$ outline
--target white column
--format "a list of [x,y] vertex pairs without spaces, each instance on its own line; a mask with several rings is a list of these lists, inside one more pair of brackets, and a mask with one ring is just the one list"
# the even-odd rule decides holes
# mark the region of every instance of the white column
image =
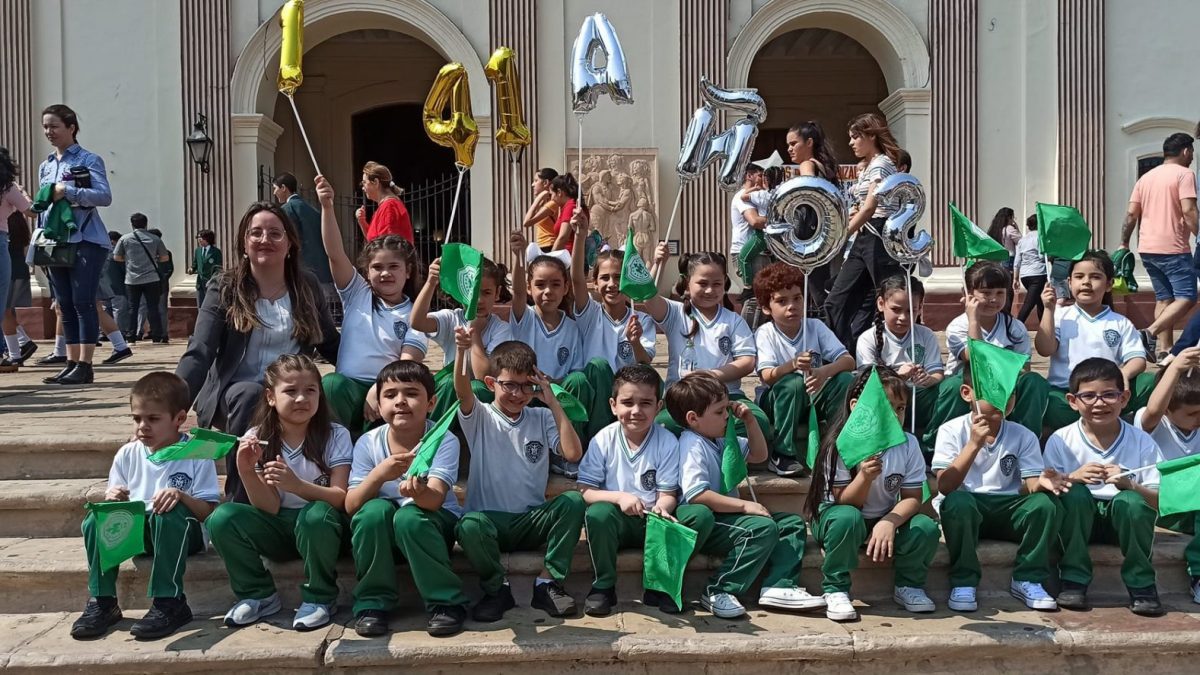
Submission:
[[[931,91],[927,89],[907,88],[896,90],[878,104],[886,118],[890,129],[901,146],[911,154],[913,163],[913,172],[926,186],[927,195],[929,182],[932,175],[931,158]],[[928,206],[921,220],[924,227],[929,228],[930,214]]]
[[235,213],[230,216],[234,223],[248,204],[258,200],[258,174],[260,165],[272,165],[277,141],[283,131],[282,127],[263,114],[234,114],[232,117],[234,196]]

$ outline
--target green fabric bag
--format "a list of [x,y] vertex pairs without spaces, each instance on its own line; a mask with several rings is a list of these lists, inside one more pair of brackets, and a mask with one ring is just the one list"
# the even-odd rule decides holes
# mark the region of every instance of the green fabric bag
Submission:
[[656,590],[671,596],[678,608],[682,608],[682,588],[686,566],[695,548],[697,532],[677,522],[670,521],[652,513],[646,513],[646,531],[644,545],[643,587],[648,590]]
[[1136,260],[1134,254],[1129,249],[1123,248],[1118,250],[1111,255],[1115,270],[1116,276],[1114,280],[1113,295],[1124,295],[1138,292],[1138,284],[1135,278],[1134,273]]

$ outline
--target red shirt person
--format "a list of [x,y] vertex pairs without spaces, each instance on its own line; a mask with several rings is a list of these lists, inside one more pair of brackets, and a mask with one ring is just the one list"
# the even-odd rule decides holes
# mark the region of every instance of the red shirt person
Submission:
[[355,214],[359,225],[367,241],[391,234],[398,235],[415,245],[413,229],[410,216],[400,197],[401,191],[392,181],[392,174],[386,166],[375,162],[367,162],[363,167],[361,184],[366,198],[378,204],[376,211],[368,223],[366,216],[365,207],[360,207]]
[[558,215],[553,227],[554,239],[553,249],[572,251],[574,242],[574,234],[569,224],[576,209],[579,187],[575,178],[570,172],[556,177],[550,183],[551,200],[558,206]]

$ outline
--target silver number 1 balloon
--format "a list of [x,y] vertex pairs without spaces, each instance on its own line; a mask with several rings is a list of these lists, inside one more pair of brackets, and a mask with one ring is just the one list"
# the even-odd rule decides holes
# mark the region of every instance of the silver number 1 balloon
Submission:
[[[585,18],[574,44],[570,76],[573,110],[577,115],[593,110],[600,95],[609,95],[616,104],[633,104],[632,88],[622,48],[612,25],[604,14],[596,13]],[[596,52],[603,52],[606,62],[604,68],[593,65]]]

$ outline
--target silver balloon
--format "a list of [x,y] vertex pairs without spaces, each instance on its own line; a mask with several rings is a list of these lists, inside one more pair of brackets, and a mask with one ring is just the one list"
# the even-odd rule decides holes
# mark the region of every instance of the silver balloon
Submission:
[[875,189],[875,198],[880,205],[885,205],[894,211],[887,219],[880,234],[885,249],[892,258],[903,265],[914,265],[932,252],[933,240],[928,231],[917,232],[918,223],[924,212],[926,200],[924,191],[918,180],[910,174],[892,174]]
[[[790,179],[779,185],[773,193],[768,224],[764,231],[769,250],[778,259],[799,268],[806,274],[829,262],[842,253],[848,237],[848,218],[843,198],[837,186],[823,178],[804,176]],[[816,230],[811,236],[803,239],[799,229],[812,219],[805,219],[805,206],[814,210],[816,215]]]
[[716,112],[707,106],[697,109],[685,133],[676,170],[683,181],[693,180],[710,165],[720,159],[724,159],[718,174],[718,184],[723,190],[732,192],[740,188],[751,156],[758,130],[754,122],[747,118],[740,119],[719,134],[715,133]]
[[738,89],[724,89],[713,84],[703,75],[701,81],[702,96],[707,106],[740,113],[751,119],[756,125],[765,121],[767,114],[765,102],[761,95],[754,88]]
[[[599,12],[585,18],[574,44],[570,75],[573,109],[575,113],[582,114],[592,110],[601,95],[607,95],[617,104],[633,104],[632,88],[623,52],[615,31],[606,16]],[[603,52],[606,62],[603,68],[593,65],[596,52]]]

